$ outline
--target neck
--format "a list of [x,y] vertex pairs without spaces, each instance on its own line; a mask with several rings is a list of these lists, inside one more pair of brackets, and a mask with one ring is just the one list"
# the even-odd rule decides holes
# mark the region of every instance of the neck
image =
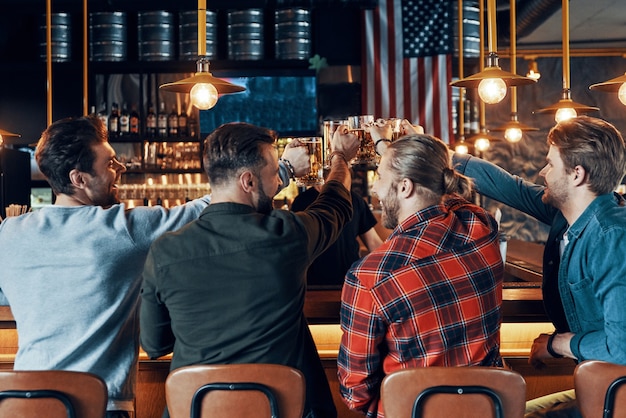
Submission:
[[61,193],[56,196],[55,205],[62,206],[79,206],[90,205],[86,202],[77,195],[69,195]]
[[401,223],[410,216],[422,210],[439,203],[439,201],[435,201],[428,199],[424,199],[422,195],[413,194],[411,198],[405,200],[400,202],[400,207],[398,219],[400,224]]
[[251,196],[248,194],[242,193],[239,189],[235,188],[213,188],[211,194],[211,204],[218,203],[237,203],[246,205],[254,207],[251,200]]
[[568,201],[561,210],[569,225],[573,225],[575,221],[579,218],[586,209],[593,201],[597,196],[596,194],[588,193],[582,193],[572,197]]

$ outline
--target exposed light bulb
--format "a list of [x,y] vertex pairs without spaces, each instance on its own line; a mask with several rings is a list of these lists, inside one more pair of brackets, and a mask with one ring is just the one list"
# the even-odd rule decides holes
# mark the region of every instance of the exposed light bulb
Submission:
[[198,108],[202,110],[206,110],[214,107],[218,100],[218,94],[217,90],[213,84],[207,83],[196,83],[192,88],[190,92],[190,98],[191,104]]
[[474,146],[477,151],[483,152],[487,150],[490,146],[490,142],[489,139],[480,137],[482,138],[477,138],[474,143]]
[[577,113],[575,109],[573,108],[561,108],[556,111],[555,118],[555,120],[557,123],[577,117]]
[[2,135],[0,133],[0,148],[3,144],[4,140]]
[[498,103],[502,101],[506,95],[508,90],[506,84],[502,79],[498,78],[488,78],[481,81],[478,86],[478,94],[482,101],[488,104],[494,104]]
[[618,91],[618,98],[622,104],[626,105],[626,83],[623,83],[620,87]]
[[537,63],[534,59],[530,61],[529,62],[529,68],[528,72],[526,76],[535,80],[538,80],[541,76],[540,72],[539,72]]
[[507,141],[511,143],[515,143],[519,142],[522,138],[522,131],[521,129],[516,127],[511,127],[513,128],[507,128],[505,131],[504,136]]
[[528,78],[532,78],[532,79],[536,80],[540,79],[541,75],[542,74],[531,69],[526,75]]
[[469,149],[467,145],[465,143],[461,142],[455,146],[455,152],[459,154],[467,154],[469,153]]

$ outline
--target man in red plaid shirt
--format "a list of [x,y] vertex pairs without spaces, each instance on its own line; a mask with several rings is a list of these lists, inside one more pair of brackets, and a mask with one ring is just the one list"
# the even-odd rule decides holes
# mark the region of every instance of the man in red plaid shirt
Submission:
[[347,273],[342,293],[341,316],[342,337],[338,360],[338,373],[342,397],[349,407],[370,417],[384,417],[384,411],[379,399],[381,382],[385,375],[400,369],[433,366],[502,366],[502,360],[499,352],[503,264],[499,248],[497,223],[489,213],[468,201],[472,197],[470,180],[452,170],[447,146],[439,139],[423,134],[412,134],[389,144],[382,157],[373,189],[381,201],[383,226],[395,229],[383,245],[353,265]]

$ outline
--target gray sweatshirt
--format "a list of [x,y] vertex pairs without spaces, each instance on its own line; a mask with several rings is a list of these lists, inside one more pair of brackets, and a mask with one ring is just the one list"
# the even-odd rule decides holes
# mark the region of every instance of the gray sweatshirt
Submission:
[[93,373],[104,379],[108,387],[109,400],[107,409],[132,411],[137,371],[138,348],[138,311],[142,269],[151,243],[164,232],[177,229],[197,217],[209,202],[209,196],[201,198],[169,210],[159,207],[140,207],[127,211],[123,204],[106,209],[96,206],[64,207],[58,206],[45,207],[35,212],[7,219],[0,224],[0,286],[7,299],[16,321],[19,339],[19,345],[14,368],[18,370],[41,370],[50,369],[84,371]]

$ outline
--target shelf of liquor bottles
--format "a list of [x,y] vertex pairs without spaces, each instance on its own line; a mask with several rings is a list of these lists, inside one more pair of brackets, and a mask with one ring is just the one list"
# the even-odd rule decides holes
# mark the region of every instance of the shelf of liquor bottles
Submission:
[[118,197],[130,208],[138,206],[150,206],[159,205],[165,207],[173,207],[210,193],[210,188],[205,176],[201,173],[128,173],[127,178],[129,182],[118,185]]

